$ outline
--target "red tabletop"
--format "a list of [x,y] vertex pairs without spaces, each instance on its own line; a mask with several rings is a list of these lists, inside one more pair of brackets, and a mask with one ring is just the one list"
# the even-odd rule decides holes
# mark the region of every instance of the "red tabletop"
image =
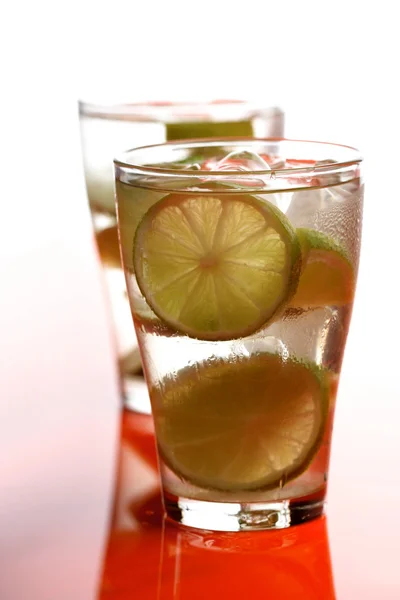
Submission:
[[[328,516],[288,530],[256,532],[222,533],[183,528],[163,519],[158,482],[156,477],[157,465],[152,433],[152,420],[147,416],[126,412],[122,416],[121,441],[115,499],[99,581],[98,600],[137,598],[167,600],[230,598],[235,599],[340,599],[400,598],[400,578],[397,574],[396,533],[400,521],[395,512],[390,513],[393,504],[386,495],[386,507],[381,502],[381,494],[372,487],[368,492],[368,479],[363,479],[372,465],[368,465],[359,473],[354,473],[354,481],[343,479],[334,497],[333,507]],[[398,482],[389,490],[399,492]]]
[[281,598],[334,599],[335,595],[330,556],[326,517],[289,530],[265,532],[219,533],[180,527],[163,519],[159,489],[153,478],[157,465],[149,417],[127,413],[123,414],[119,471],[114,512],[109,532],[99,588],[99,600],[113,599],[152,598],[163,600],[218,598]]
[[[50,465],[65,460],[62,456],[21,456],[21,464],[14,463],[14,468],[38,469],[44,460],[47,468],[35,472],[22,495],[14,487],[12,500],[2,505],[0,538],[1,542],[0,599],[5,600],[97,599],[102,600],[189,600],[222,598],[243,599],[289,599],[392,600],[400,598],[400,575],[398,571],[398,552],[400,477],[395,458],[382,465],[382,448],[394,447],[394,424],[389,424],[387,439],[378,441],[366,407],[366,420],[358,425],[356,420],[343,427],[340,407],[333,455],[327,516],[287,530],[256,532],[220,533],[185,528],[163,521],[151,417],[123,412],[119,445],[109,444],[107,450],[95,451],[96,439],[87,438],[87,447],[68,448],[74,473]],[[113,470],[106,462],[117,456]],[[45,473],[47,478],[34,482]],[[114,474],[113,480],[103,474]]]

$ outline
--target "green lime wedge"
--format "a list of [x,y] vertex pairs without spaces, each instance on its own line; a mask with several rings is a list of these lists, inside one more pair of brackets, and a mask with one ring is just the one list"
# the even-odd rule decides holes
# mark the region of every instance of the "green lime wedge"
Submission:
[[353,301],[355,286],[355,272],[351,261],[345,249],[325,234],[314,230],[304,228],[295,230],[302,248],[302,270],[296,293],[290,302],[290,307],[301,308],[310,308],[324,306],[342,306]]

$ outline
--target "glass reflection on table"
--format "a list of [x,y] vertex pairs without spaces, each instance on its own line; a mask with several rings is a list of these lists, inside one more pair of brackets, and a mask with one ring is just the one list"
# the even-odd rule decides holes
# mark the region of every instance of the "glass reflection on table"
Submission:
[[162,600],[189,600],[222,598],[331,600],[335,598],[326,521],[324,517],[288,530],[229,533],[214,532],[180,527],[164,519],[160,494],[151,416],[123,412],[120,457],[114,507],[98,596],[99,600],[149,599]]

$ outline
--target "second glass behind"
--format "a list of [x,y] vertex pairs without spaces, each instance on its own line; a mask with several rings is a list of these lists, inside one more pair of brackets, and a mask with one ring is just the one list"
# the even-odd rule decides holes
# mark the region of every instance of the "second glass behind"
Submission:
[[121,385],[126,407],[145,413],[150,413],[150,404],[146,387],[141,372],[141,362],[131,316],[119,254],[114,194],[113,159],[116,154],[128,147],[159,143],[172,140],[202,137],[242,136],[259,137],[281,137],[283,133],[283,112],[277,108],[268,108],[259,104],[240,101],[216,101],[207,103],[163,103],[103,105],[80,102],[80,119],[85,173],[88,197],[100,259],[103,267],[110,301],[116,341]]
[[359,260],[362,208],[361,156],[352,148],[322,143],[267,140],[226,140],[163,144],[129,151],[115,161],[118,222],[127,287],[151,399],[166,511],[173,520],[196,527],[229,530],[288,527],[321,515],[324,505],[336,392],[352,309]]

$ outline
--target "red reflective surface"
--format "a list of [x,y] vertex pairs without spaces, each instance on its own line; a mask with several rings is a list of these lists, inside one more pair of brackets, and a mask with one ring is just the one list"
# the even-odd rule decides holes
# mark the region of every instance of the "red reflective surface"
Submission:
[[[123,419],[120,470],[114,516],[109,535],[98,596],[99,600],[138,598],[164,600],[241,598],[322,599],[330,600],[335,598],[327,530],[326,517],[288,530],[265,532],[218,533],[180,527],[163,520],[160,495],[148,468],[148,491],[139,492],[132,461],[130,470],[125,468],[132,459],[132,450],[154,468],[155,455],[150,452],[146,417],[126,413]],[[139,426],[140,421],[143,425],[142,435]],[[145,482],[141,473],[141,486]]]
[[[400,472],[397,464],[398,442],[396,421],[391,418],[383,436],[374,417],[374,401],[395,405],[396,398],[390,388],[380,397],[384,384],[380,381],[370,387],[349,384],[347,379],[336,419],[326,517],[287,530],[231,533],[219,533],[178,527],[163,520],[151,417],[125,412],[121,418],[108,408],[90,412],[92,418],[84,421],[80,437],[72,424],[78,412],[73,410],[66,431],[66,421],[50,424],[43,413],[43,426],[30,433],[26,419],[20,420],[19,429],[8,433],[20,443],[9,456],[0,499],[0,600],[179,600],[216,599],[393,600],[400,598],[400,573],[398,567]],[[31,433],[40,441],[37,453],[26,451],[26,440]]]
[[232,598],[262,599],[266,598],[293,599],[312,599],[359,598],[348,593],[337,595],[335,589],[326,516],[308,523],[288,530],[232,533],[220,533],[183,528],[164,520],[156,473],[156,458],[154,444],[151,434],[152,426],[150,418],[125,411],[122,422],[119,473],[113,517],[107,542],[98,593],[99,600],[115,599],[122,600],[136,598],[163,600],[186,600]]

